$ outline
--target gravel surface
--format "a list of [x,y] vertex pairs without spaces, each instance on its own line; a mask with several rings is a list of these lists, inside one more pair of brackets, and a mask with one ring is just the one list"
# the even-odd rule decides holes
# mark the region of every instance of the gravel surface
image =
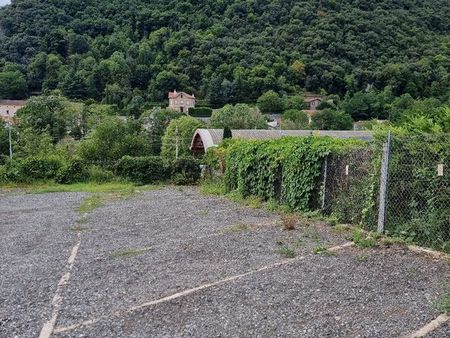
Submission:
[[1,259],[0,270],[0,337],[32,337],[38,335],[43,323],[48,320],[51,309],[50,302],[54,294],[71,249],[76,241],[76,235],[67,230],[79,216],[73,209],[80,204],[85,194],[75,193],[58,193],[60,194],[2,196],[0,200],[0,255]]
[[[5,259],[1,266],[1,285],[0,336],[32,337],[37,335],[42,325],[51,316],[51,301],[77,235],[81,235],[81,243],[69,281],[62,291],[63,300],[57,323],[57,329],[94,319],[95,323],[54,335],[60,337],[224,336],[390,337],[408,333],[424,325],[438,315],[433,305],[442,293],[445,281],[450,279],[450,269],[447,262],[435,261],[399,248],[368,250],[346,248],[333,255],[315,255],[315,248],[336,246],[347,242],[346,234],[335,232],[328,226],[315,222],[303,222],[293,231],[282,231],[278,215],[241,206],[219,197],[203,196],[194,188],[169,188],[147,191],[127,199],[113,201],[85,215],[73,211],[88,194],[74,193],[2,196],[0,205],[2,240],[1,252]],[[171,300],[137,310],[127,311],[132,307],[186,290],[279,263],[283,265],[257,272]],[[282,256],[279,249],[286,247],[293,249],[296,258],[291,260]],[[444,326],[434,337],[448,337]]]

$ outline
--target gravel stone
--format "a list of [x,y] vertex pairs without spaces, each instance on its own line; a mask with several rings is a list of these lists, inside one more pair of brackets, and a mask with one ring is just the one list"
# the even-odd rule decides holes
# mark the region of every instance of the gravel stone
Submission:
[[[447,262],[433,260],[398,247],[371,249],[346,248],[333,255],[317,255],[312,252],[318,247],[330,247],[346,243],[348,234],[335,232],[321,222],[303,221],[292,231],[281,230],[280,216],[262,210],[250,209],[221,197],[202,196],[196,188],[168,187],[160,190],[146,191],[126,199],[113,201],[85,215],[73,211],[88,194],[78,193],[57,193],[34,195],[1,195],[0,207],[2,239],[0,251],[2,258],[0,281],[0,336],[34,337],[38,335],[43,323],[49,319],[52,311],[51,302],[77,235],[81,236],[81,243],[69,280],[62,293],[63,300],[57,323],[58,328],[73,325],[89,319],[100,319],[95,324],[57,334],[57,337],[152,337],[216,336],[389,337],[402,335],[420,328],[438,315],[434,305],[444,291],[445,284],[450,278],[450,269]],[[272,269],[261,271],[172,300],[133,311],[126,311],[132,307],[186,290],[281,262],[290,262]],[[294,250],[297,259],[290,260],[281,256],[279,250],[284,247]],[[432,337],[448,337],[448,328],[443,327]],[[80,233],[70,227],[79,227]]]

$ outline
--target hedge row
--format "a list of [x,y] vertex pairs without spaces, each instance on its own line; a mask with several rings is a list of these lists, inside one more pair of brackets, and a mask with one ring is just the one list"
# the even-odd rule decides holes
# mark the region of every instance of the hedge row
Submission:
[[362,141],[336,139],[321,137],[305,137],[303,138],[285,138],[276,140],[260,141],[242,141],[236,142],[227,148],[225,154],[225,161],[226,167],[224,179],[227,191],[237,190],[244,196],[254,195],[266,200],[274,199],[294,210],[308,211],[316,209],[320,191],[320,179],[324,157],[332,152],[342,152],[348,149],[354,149],[363,145]]
[[156,156],[140,157],[134,157],[126,156],[119,160],[115,168],[114,172],[106,170],[97,166],[89,166],[79,158],[75,158],[68,161],[56,156],[41,157],[43,156],[10,161],[0,167],[0,182],[6,182],[29,183],[36,181],[40,181],[53,180],[58,183],[67,184],[86,181],[90,180],[98,183],[102,183],[114,180],[116,176],[140,184],[146,184],[173,179],[174,183],[179,184],[192,184],[198,181],[200,177],[200,165],[194,158],[181,158],[168,165],[164,164],[161,158]]
[[189,115],[195,117],[211,117],[213,111],[211,108],[207,107],[199,107],[195,108],[189,108]]

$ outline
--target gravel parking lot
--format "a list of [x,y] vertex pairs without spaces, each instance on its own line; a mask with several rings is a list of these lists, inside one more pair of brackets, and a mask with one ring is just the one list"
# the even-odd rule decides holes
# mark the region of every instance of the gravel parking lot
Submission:
[[[372,249],[362,249],[346,246],[348,234],[336,231],[318,222],[304,221],[294,231],[282,231],[278,215],[239,205],[219,197],[203,196],[194,188],[167,187],[159,190],[147,191],[125,199],[113,200],[86,214],[75,210],[90,195],[85,193],[0,194],[1,237],[0,296],[0,337],[112,337],[232,336],[359,337],[406,337],[440,315],[435,305],[445,292],[450,280],[450,265],[444,260],[437,260],[397,246]],[[428,337],[450,337],[450,326],[448,322],[431,333]],[[322,248],[336,248],[335,252],[315,253]]]

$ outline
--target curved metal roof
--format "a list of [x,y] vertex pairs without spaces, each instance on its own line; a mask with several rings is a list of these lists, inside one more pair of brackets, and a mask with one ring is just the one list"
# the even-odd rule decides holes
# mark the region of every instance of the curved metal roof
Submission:
[[[338,138],[353,138],[370,141],[373,137],[371,132],[367,131],[335,131],[313,130],[268,130],[246,129],[232,129],[232,138],[251,140],[261,140],[279,138],[287,136],[294,136],[303,137],[312,135],[323,136],[328,136]],[[194,140],[199,137],[201,138],[205,152],[208,148],[217,146],[223,141],[223,129],[206,129],[200,128],[195,131],[191,144],[191,149],[194,144]]]

